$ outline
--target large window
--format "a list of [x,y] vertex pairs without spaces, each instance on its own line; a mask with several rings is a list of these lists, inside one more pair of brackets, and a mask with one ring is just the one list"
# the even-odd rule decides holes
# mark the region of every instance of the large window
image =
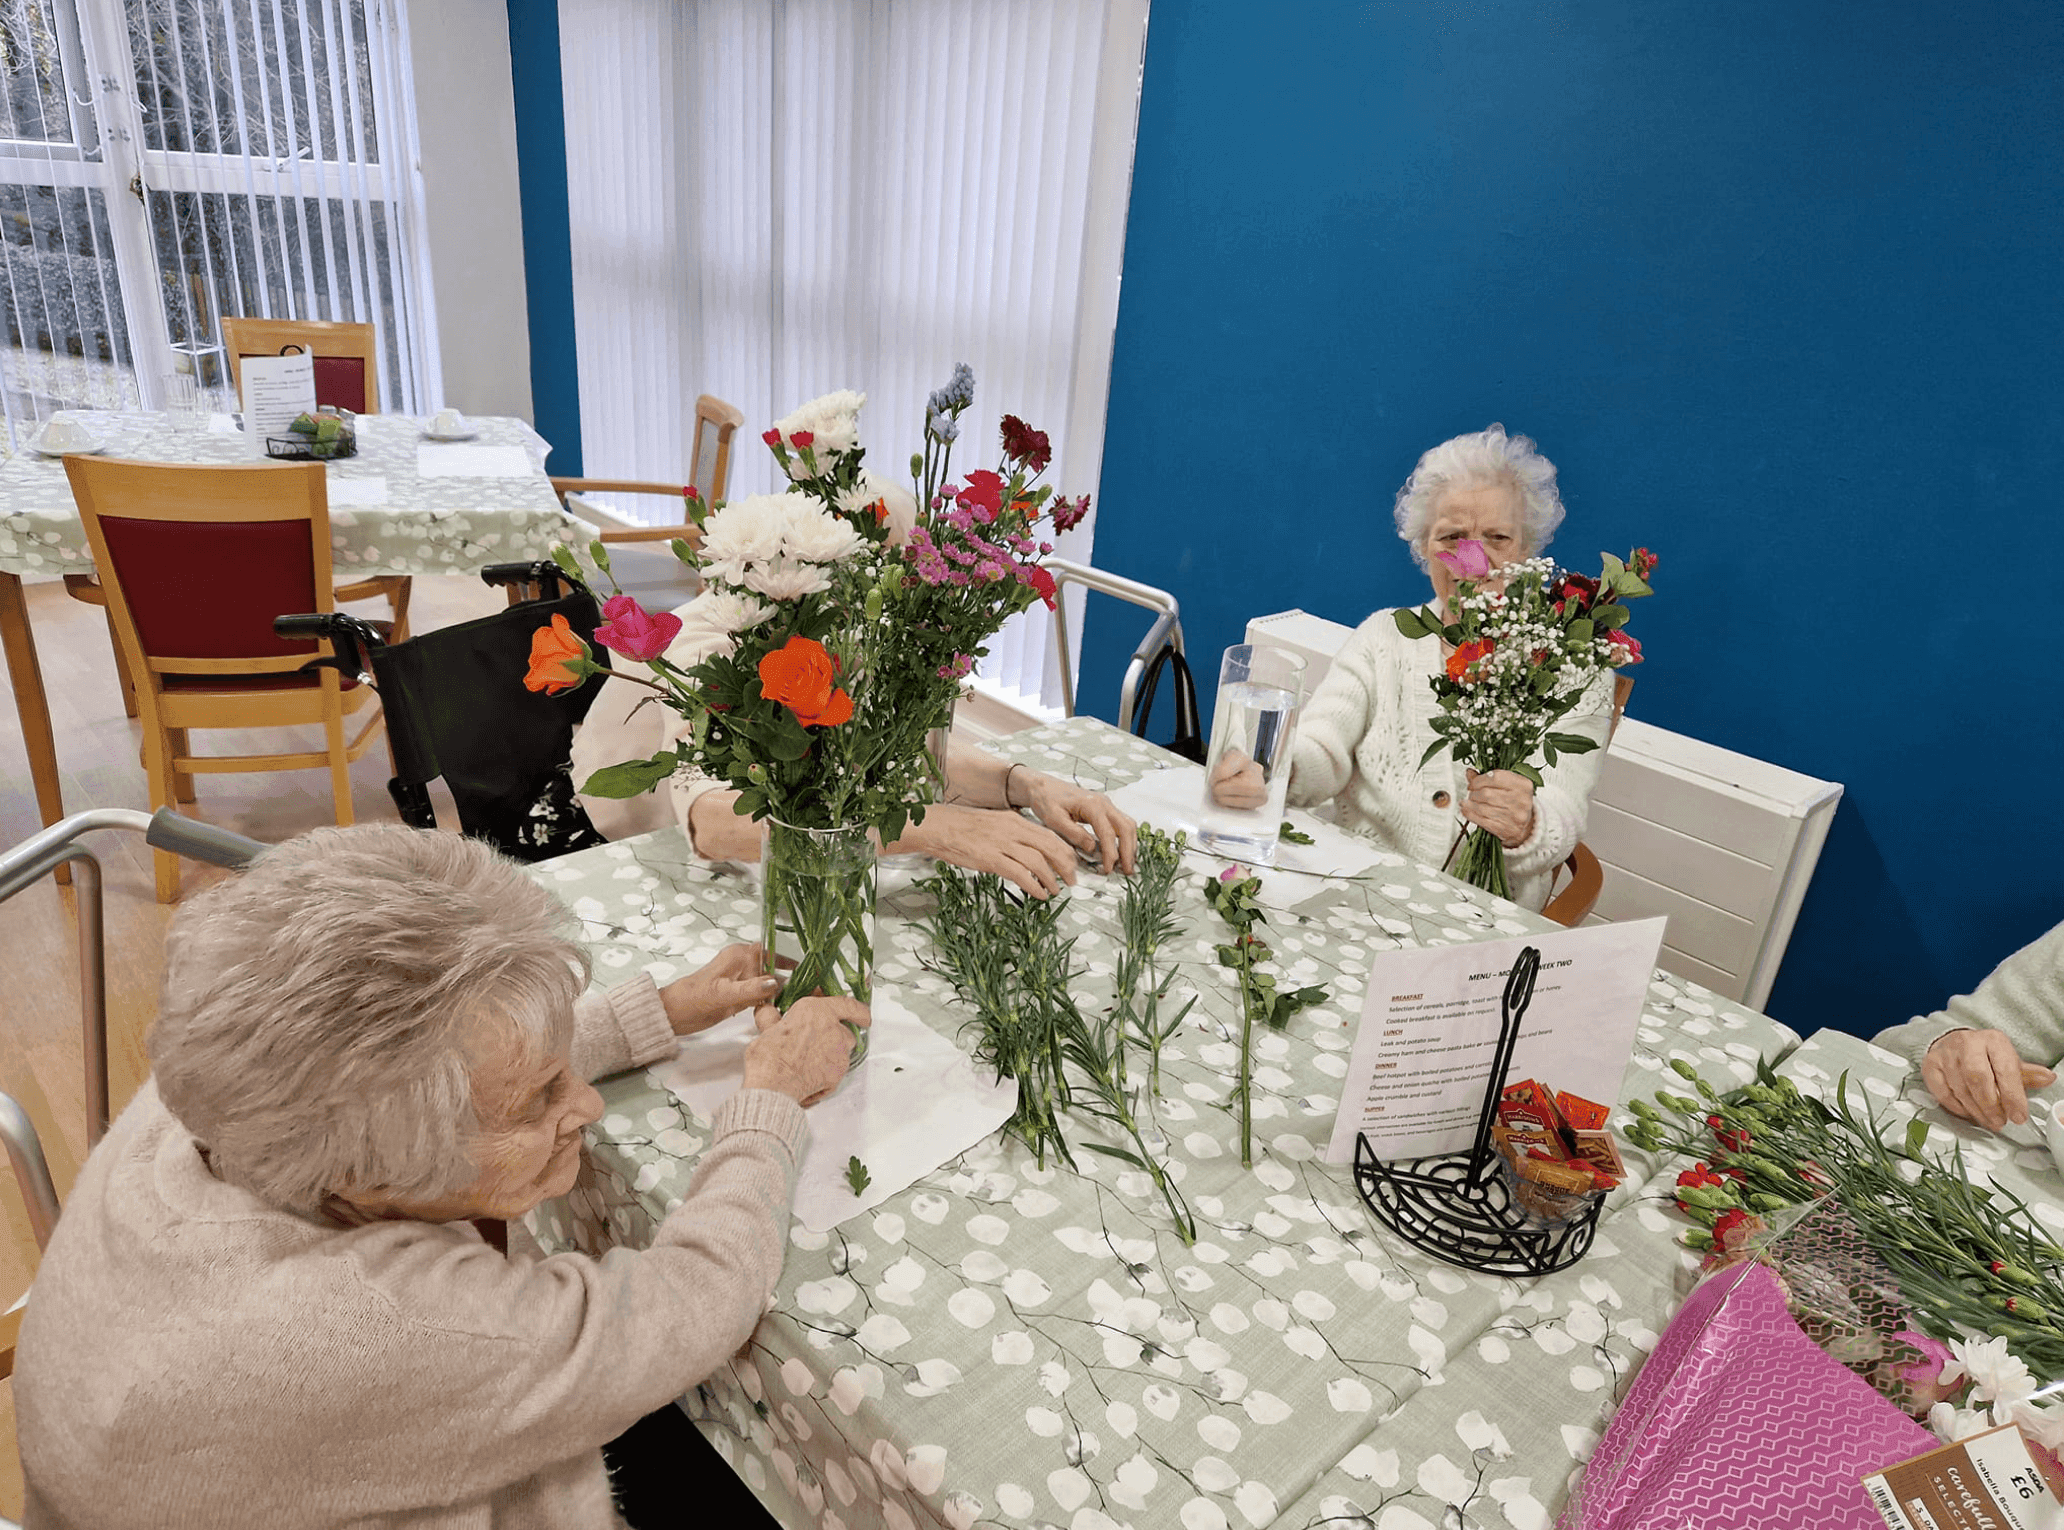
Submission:
[[60,408],[156,405],[172,377],[190,374],[211,391],[227,386],[220,322],[225,315],[372,322],[382,334],[382,407],[422,411],[435,361],[402,4],[386,0],[0,0],[0,401],[10,428]]
[[[956,466],[993,464],[997,416],[1008,411],[1051,433],[1056,452],[1051,478],[1066,494],[1094,491],[1098,473],[1147,10],[1145,0],[572,0],[560,0],[583,458],[592,474],[668,480],[684,474],[696,395],[711,392],[741,407],[748,422],[730,481],[733,496],[775,486],[758,432],[809,396],[848,386],[869,394],[862,426],[872,468],[899,479],[919,440],[925,398],[964,360],[977,372],[979,439],[963,440]],[[1059,699],[1045,610],[1035,607],[992,643],[981,677],[1023,704]],[[1086,525],[1062,537],[1062,554],[1087,561],[1092,532]]]

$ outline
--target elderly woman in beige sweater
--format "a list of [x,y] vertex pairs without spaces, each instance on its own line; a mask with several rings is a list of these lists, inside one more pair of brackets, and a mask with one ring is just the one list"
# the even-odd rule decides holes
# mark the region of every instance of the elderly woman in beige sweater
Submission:
[[[1470,772],[1445,753],[1425,760],[1439,706],[1429,680],[1443,668],[1447,654],[1439,641],[1404,638],[1387,608],[1371,615],[1344,645],[1298,718],[1287,801],[1299,807],[1334,801],[1340,824],[1420,863],[1445,867],[1465,827],[1480,824],[1504,843],[1514,902],[1538,911],[1547,901],[1554,869],[1570,855],[1583,831],[1611,723],[1611,677],[1607,675],[1557,728],[1593,738],[1601,747],[1543,768],[1541,789],[1511,771]],[[1494,568],[1543,552],[1564,516],[1554,467],[1525,436],[1510,436],[1496,424],[1428,449],[1395,499],[1396,529],[1431,582],[1435,606],[1444,610],[1455,592],[1455,576],[1433,554],[1452,551],[1464,540],[1479,541]],[[1238,807],[1263,800],[1259,768],[1241,755],[1222,763],[1212,788],[1221,800]]]
[[847,1000],[805,999],[784,1016],[762,1007],[740,1090],[716,1113],[696,1182],[644,1251],[545,1257],[507,1221],[570,1189],[600,1100],[588,1080],[672,1055],[678,1039],[769,997],[754,948],[738,946],[662,991],[645,978],[582,999],[588,971],[557,900],[484,846],[449,835],[371,825],[317,832],[278,847],[182,911],[168,936],[163,1009],[149,1040],[154,1073],[84,1165],[44,1259],[19,1341],[16,1389],[28,1524],[45,1527],[531,1527],[620,1526],[600,1447],[707,1376],[749,1336],[778,1277],[806,1104],[838,1084],[863,1007]]

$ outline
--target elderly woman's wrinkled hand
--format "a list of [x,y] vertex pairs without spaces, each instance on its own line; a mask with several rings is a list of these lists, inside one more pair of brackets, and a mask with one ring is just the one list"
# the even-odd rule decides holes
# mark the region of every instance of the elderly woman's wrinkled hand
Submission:
[[1496,835],[1506,848],[1513,849],[1524,843],[1532,831],[1534,820],[1534,788],[1531,782],[1513,772],[1501,770],[1483,774],[1467,770],[1467,791],[1459,807],[1462,817]]
[[744,1087],[782,1092],[806,1107],[827,1096],[842,1080],[848,1070],[856,1029],[872,1024],[867,1005],[851,998],[815,996],[798,1000],[785,1014],[768,1004],[754,1012],[759,1033],[745,1050]]
[[1212,798],[1220,806],[1237,810],[1251,810],[1262,806],[1267,802],[1268,788],[1261,765],[1241,750],[1228,748],[1212,768],[1209,785]]
[[1078,859],[1074,848],[1054,832],[1014,812],[941,804],[927,808],[923,824],[911,827],[894,847],[899,851],[912,851],[970,869],[997,874],[1038,898],[1048,898],[1076,880]]
[[1018,789],[1026,806],[1051,830],[1075,847],[1081,855],[1097,860],[1107,875],[1116,867],[1129,875],[1135,870],[1136,822],[1116,807],[1105,795],[1042,772],[1024,770]]
[[2027,1091],[2056,1082],[2053,1070],[2021,1061],[2007,1035],[1992,1029],[1964,1029],[1942,1035],[1924,1054],[1921,1069],[1924,1085],[1947,1111],[1998,1132],[2010,1121],[2023,1124],[2029,1120]]
[[780,979],[765,972],[765,950],[755,943],[732,944],[702,968],[662,988],[661,999],[674,1033],[685,1036],[705,1030],[740,1012],[768,1002],[779,991]]

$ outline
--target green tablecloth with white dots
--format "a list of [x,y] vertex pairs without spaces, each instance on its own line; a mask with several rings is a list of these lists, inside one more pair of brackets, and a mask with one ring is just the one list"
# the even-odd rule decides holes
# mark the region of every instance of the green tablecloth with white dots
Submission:
[[[1144,1175],[1079,1152],[1077,1169],[1038,1167],[1022,1144],[991,1136],[875,1209],[822,1234],[796,1224],[774,1302],[745,1349],[686,1400],[691,1414],[779,1520],[796,1530],[1005,1525],[1132,1526],[1546,1526],[1623,1385],[1675,1309],[1684,1275],[1659,1168],[1630,1150],[1630,1180],[1610,1197],[1593,1252],[1574,1269],[1539,1281],[1480,1276],[1434,1261],[1379,1227],[1344,1169],[1323,1164],[1371,959],[1388,950],[1550,929],[1540,917],[1392,855],[1358,879],[1331,881],[1266,925],[1284,984],[1324,984],[1332,1000],[1256,1041],[1254,1168],[1242,1170],[1228,1097],[1237,1057],[1239,998],[1211,951],[1225,931],[1200,889],[1223,864],[1194,851],[1176,903],[1189,943],[1176,994],[1200,999],[1167,1051],[1152,1132],[1199,1222],[1199,1241],[1186,1249]],[[736,872],[697,863],[671,829],[534,867],[582,919],[599,983],[680,976],[758,928],[752,883]],[[690,1184],[708,1125],[642,1071],[608,1081],[579,1186],[532,1218],[546,1248],[641,1247]],[[1625,1095],[1649,1093],[1672,1057],[1690,1060],[1718,1085],[1749,1078],[1757,1057],[1781,1058],[1799,1039],[1779,1023],[1660,971],[1653,980]],[[994,753],[1101,788],[1117,787],[1172,761],[1155,747],[1087,718],[998,739]],[[967,1019],[910,934],[926,900],[892,877],[881,898],[878,984],[946,1036]],[[1117,945],[1116,882],[1089,872],[1071,895],[1078,956],[1106,968]]]

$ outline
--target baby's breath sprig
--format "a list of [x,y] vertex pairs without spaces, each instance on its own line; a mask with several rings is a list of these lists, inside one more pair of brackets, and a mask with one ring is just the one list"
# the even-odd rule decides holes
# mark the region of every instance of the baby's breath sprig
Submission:
[[1273,953],[1253,932],[1263,921],[1257,897],[1261,885],[1258,876],[1237,877],[1238,867],[1230,867],[1218,877],[1205,879],[1205,897],[1235,932],[1234,941],[1216,947],[1219,964],[1235,971],[1242,997],[1242,1019],[1237,1080],[1232,1102],[1238,1112],[1242,1167],[1252,1168],[1251,1046],[1254,1021],[1258,1018],[1271,1029],[1282,1030],[1296,1011],[1324,1002],[1329,996],[1324,987],[1304,987],[1285,994],[1277,991],[1274,976],[1259,970],[1259,964],[1269,959]]

